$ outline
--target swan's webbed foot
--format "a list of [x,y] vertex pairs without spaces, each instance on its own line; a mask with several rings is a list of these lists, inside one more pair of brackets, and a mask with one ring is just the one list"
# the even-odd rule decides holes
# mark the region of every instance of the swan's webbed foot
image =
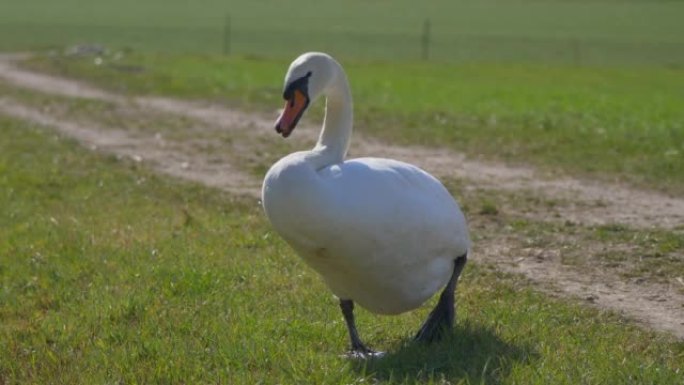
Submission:
[[467,253],[454,261],[454,269],[451,278],[441,294],[439,301],[415,336],[414,341],[431,343],[440,340],[453,329],[455,310],[455,303],[454,298],[456,286],[460,275],[467,261]]
[[385,352],[380,352],[369,349],[366,351],[362,351],[352,350],[344,354],[343,357],[346,358],[356,360],[363,360],[379,358],[383,357],[385,354]]
[[354,313],[353,315],[354,304],[352,300],[344,300],[340,299],[340,306],[349,332],[351,344],[351,350],[345,354],[345,357],[355,359],[365,359],[381,357],[385,353],[375,351],[367,347],[361,340],[355,325]]

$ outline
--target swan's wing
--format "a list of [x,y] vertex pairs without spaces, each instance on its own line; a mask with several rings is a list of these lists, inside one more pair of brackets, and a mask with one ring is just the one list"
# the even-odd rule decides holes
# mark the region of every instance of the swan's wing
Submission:
[[457,203],[442,184],[435,178],[419,168],[409,164],[393,160],[378,158],[360,158],[329,167],[319,172],[326,189],[327,198],[321,213],[328,224],[334,224],[339,232],[352,233],[360,237],[374,237],[394,242],[405,239],[409,242],[453,243],[454,238],[461,243],[468,243],[464,217]]

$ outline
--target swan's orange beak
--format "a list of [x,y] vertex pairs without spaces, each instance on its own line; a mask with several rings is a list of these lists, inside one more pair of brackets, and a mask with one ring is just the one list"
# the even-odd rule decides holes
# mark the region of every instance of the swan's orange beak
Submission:
[[302,91],[297,89],[293,93],[291,98],[287,100],[284,108],[275,125],[275,130],[284,137],[288,137],[296,126],[298,122],[309,103],[309,99]]

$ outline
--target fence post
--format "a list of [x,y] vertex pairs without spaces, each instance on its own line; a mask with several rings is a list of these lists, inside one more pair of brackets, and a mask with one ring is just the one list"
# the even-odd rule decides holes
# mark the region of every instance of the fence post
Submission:
[[423,24],[422,37],[421,41],[422,51],[422,59],[427,61],[429,58],[429,52],[431,36],[431,22],[429,18],[426,18]]
[[223,42],[223,55],[230,55],[231,51],[231,17],[229,12],[224,19]]

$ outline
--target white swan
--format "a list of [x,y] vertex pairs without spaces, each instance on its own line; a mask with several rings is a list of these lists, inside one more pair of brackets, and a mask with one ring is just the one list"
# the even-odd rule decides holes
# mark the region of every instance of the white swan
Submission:
[[327,98],[326,113],[320,137],[314,149],[290,154],[281,159],[270,168],[263,183],[262,200],[265,213],[275,229],[323,279],[338,299],[349,330],[353,353],[363,356],[374,353],[361,342],[354,324],[353,307],[355,302],[372,312],[383,314],[396,314],[417,308],[441,288],[445,287],[437,305],[416,336],[416,340],[433,341],[453,326],[454,308],[454,290],[469,249],[469,238],[465,219],[457,203],[437,179],[415,166],[395,160],[376,158],[345,159],[352,131],[352,102],[347,78],[341,66],[332,57],[322,53],[307,53],[298,57],[290,66],[285,78],[284,95],[286,105],[275,126],[277,132],[288,138],[311,101],[322,95]]

